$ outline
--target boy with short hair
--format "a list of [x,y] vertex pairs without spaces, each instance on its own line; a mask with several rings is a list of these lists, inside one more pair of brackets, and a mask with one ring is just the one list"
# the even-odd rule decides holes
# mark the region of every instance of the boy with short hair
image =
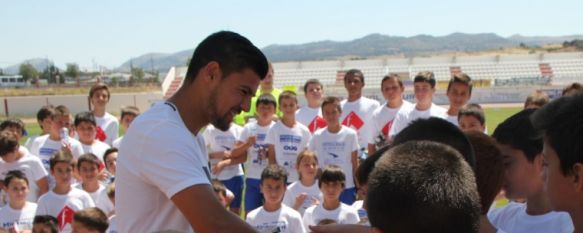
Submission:
[[356,190],[353,177],[358,165],[358,150],[359,148],[357,135],[355,131],[348,127],[341,125],[339,121],[339,117],[342,111],[339,98],[333,97],[326,97],[322,104],[322,111],[328,127],[316,131],[309,144],[309,149],[316,152],[321,167],[326,167],[330,165],[335,165],[340,167],[345,171],[346,177],[345,188],[340,196],[340,201],[350,206],[355,200]]
[[529,232],[533,233],[540,232],[573,232],[573,225],[568,214],[561,212],[553,212],[547,195],[544,189],[544,172],[546,168],[543,157],[543,139],[537,135],[529,118],[536,109],[526,109],[510,117],[500,124],[494,132],[493,136],[499,144],[507,166],[504,189],[508,199],[519,199],[526,198],[526,204],[520,203],[511,203],[504,207],[492,210],[488,215],[489,219],[496,228],[506,232]]
[[390,149],[379,159],[368,181],[367,206],[369,220],[374,232],[379,233],[386,232],[423,232],[446,233],[456,232],[473,233],[478,232],[480,207],[476,184],[472,169],[455,149],[440,143],[425,141],[409,141]]
[[96,206],[95,205],[90,195],[84,191],[71,187],[71,182],[74,165],[74,159],[72,155],[60,151],[50,158],[50,169],[52,176],[54,176],[56,183],[55,187],[47,193],[43,195],[39,198],[36,215],[50,215],[58,219],[58,228],[60,232],[71,232],[71,225],[74,213],[83,209]]
[[98,158],[98,157],[91,153],[86,153],[80,157],[77,161],[77,168],[78,172],[82,179],[82,182],[75,185],[74,187],[86,191],[90,195],[96,207],[100,209],[108,216],[112,215],[114,211],[114,207],[112,202],[109,199],[106,192],[106,186],[100,183],[98,178],[101,169],[103,169],[102,162]]
[[449,108],[447,111],[447,120],[454,125],[458,125],[458,113],[461,108],[465,106],[468,101],[470,100],[472,92],[472,86],[473,86],[471,78],[467,74],[463,73],[455,73],[449,81],[446,93],[449,101]]
[[33,233],[58,233],[58,221],[55,217],[48,215],[37,215],[34,217],[33,224]]
[[89,98],[92,108],[93,106],[92,113],[94,114],[96,122],[98,127],[97,131],[99,132],[98,137],[99,140],[104,142],[109,145],[118,138],[119,122],[116,117],[107,112],[106,111],[106,106],[110,99],[111,95],[107,85],[102,83],[98,83],[91,88],[89,94]]
[[332,165],[325,168],[322,173],[319,180],[319,186],[323,195],[323,203],[309,207],[305,212],[303,218],[304,226],[306,227],[306,231],[309,231],[308,227],[321,224],[323,222],[332,222],[338,224],[357,224],[360,220],[357,211],[351,207],[341,202],[339,198],[345,187],[345,177],[344,173],[340,167]]
[[[39,158],[29,153],[23,153],[23,151],[19,150],[20,147],[16,135],[10,131],[0,131],[0,159],[0,180],[5,178],[9,172],[9,171],[16,170],[22,171],[30,181],[30,183],[27,179],[27,183],[30,190],[25,200],[32,202],[36,202],[39,196],[47,192],[49,188],[48,183],[47,173],[43,166],[43,165]],[[0,189],[3,186],[0,181]]]
[[322,112],[320,107],[323,96],[323,85],[319,80],[315,79],[308,79],[304,85],[303,90],[307,101],[307,105],[303,106],[297,110],[296,115],[296,120],[305,126],[313,133],[318,129],[326,127],[326,123],[322,116]]
[[99,155],[100,160],[105,151],[111,147],[109,145],[94,138],[96,137],[97,131],[97,124],[94,117],[93,113],[89,112],[81,112],[75,115],[74,125],[76,130],[83,149],[83,154],[91,153],[95,155]]
[[273,164],[271,164],[262,171],[261,178],[261,191],[263,194],[265,201],[262,207],[252,210],[247,216],[246,221],[256,229],[261,232],[271,232],[302,233],[306,232],[302,222],[301,216],[298,212],[282,203],[282,200],[286,190],[287,176],[286,168]]
[[0,209],[0,228],[16,230],[32,230],[34,217],[36,212],[37,204],[26,200],[27,194],[29,191],[29,185],[28,180],[25,174],[18,170],[14,170],[7,173],[5,177],[2,181],[5,185],[4,190],[8,195],[9,199],[9,203],[7,205]]
[[278,164],[286,169],[288,173],[288,182],[294,182],[298,180],[298,175],[296,169],[296,159],[299,153],[307,148],[311,135],[308,129],[303,125],[295,120],[295,113],[297,109],[297,98],[295,93],[290,91],[283,91],[279,97],[279,107],[283,115],[282,119],[274,124],[268,131],[266,142],[268,145],[268,154],[269,164]]
[[41,130],[41,131],[40,135],[31,135],[27,140],[24,145],[27,149],[31,150],[32,148],[32,142],[38,137],[49,133],[51,126],[52,116],[56,114],[54,107],[52,105],[48,105],[40,108],[36,115],[37,121],[38,124]]
[[447,111],[445,108],[438,106],[433,103],[433,99],[436,89],[436,82],[433,71],[422,71],[417,74],[414,79],[414,91],[416,102],[415,106],[411,112],[399,112],[396,117],[389,133],[389,138],[392,138],[409,125],[413,121],[420,118],[439,117],[437,118],[447,119]]
[[536,90],[532,92],[531,92],[527,97],[524,104],[524,109],[529,109],[534,108],[532,109],[537,109],[542,107],[550,102],[550,99],[547,93],[541,90]]
[[581,203],[583,196],[581,192],[583,185],[581,185],[583,180],[583,144],[581,144],[581,138],[583,138],[583,95],[579,94],[572,97],[563,97],[548,104],[535,112],[531,118],[535,128],[544,134],[544,140],[543,155],[546,171],[545,189],[552,209],[556,211],[565,211],[570,214],[574,227],[574,232],[583,232],[583,217],[580,215],[582,207],[573,203]]
[[[132,121],[140,114],[140,110],[137,107],[133,106],[126,106],[121,109],[120,123],[122,128],[126,133]],[[123,139],[123,135],[112,142],[112,147],[119,148],[120,144]]]
[[479,104],[473,104],[473,103],[465,106],[459,110],[458,116],[457,121],[458,119],[458,124],[461,129],[465,131],[471,130],[475,130],[481,132],[487,133],[487,129],[485,123],[485,116],[484,112],[482,108]]
[[109,225],[107,216],[98,208],[94,207],[90,207],[82,210],[75,213],[73,217],[73,222],[72,226],[73,232],[78,233],[105,233]]
[[112,183],[114,181],[116,172],[117,165],[118,149],[114,147],[112,147],[104,152],[103,157],[103,161],[105,165],[107,178],[108,183]]

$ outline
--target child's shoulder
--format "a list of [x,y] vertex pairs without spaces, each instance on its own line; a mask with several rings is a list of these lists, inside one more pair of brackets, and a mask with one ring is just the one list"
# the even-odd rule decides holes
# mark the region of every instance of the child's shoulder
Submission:
[[505,206],[493,209],[487,214],[488,218],[492,221],[496,221],[496,219],[501,219],[499,220],[508,219],[518,216],[521,211],[525,211],[526,207],[526,205],[522,203],[511,202]]
[[296,210],[284,204],[283,203],[281,209],[282,209],[281,213],[288,216],[289,217],[293,218],[300,219],[302,218],[301,214]]
[[248,212],[246,217],[248,220],[256,218],[259,213],[263,208],[264,207],[260,206],[258,208],[251,210],[249,213]]

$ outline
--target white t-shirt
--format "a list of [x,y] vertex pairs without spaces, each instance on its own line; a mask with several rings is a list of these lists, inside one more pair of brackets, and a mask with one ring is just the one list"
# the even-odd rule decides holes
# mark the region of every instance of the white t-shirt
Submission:
[[[49,138],[49,135],[44,135],[36,138],[33,142],[30,150],[31,154],[38,156],[43,164],[43,165],[48,173],[50,171],[50,167],[49,160],[54,154],[62,149],[63,145],[62,141],[56,141]],[[75,159],[79,158],[83,153],[83,149],[81,143],[77,140],[67,136],[66,142],[70,144],[72,154]]]
[[307,231],[309,231],[308,227],[317,225],[323,220],[331,220],[338,224],[357,224],[360,220],[356,211],[351,207],[341,202],[339,207],[333,210],[327,210],[323,208],[322,204],[317,205],[311,207],[307,209],[303,216],[303,222],[305,227]]
[[91,145],[87,145],[82,143],[83,153],[91,153],[97,156],[101,162],[105,162],[103,160],[103,156],[106,150],[107,150],[111,147],[109,145],[105,143],[98,140],[94,140],[94,143]]
[[291,208],[285,205],[282,205],[281,208],[275,211],[271,212],[266,211],[263,207],[260,207],[251,211],[247,215],[246,221],[254,228],[260,232],[264,232],[293,233],[302,233],[306,232],[302,222],[302,217],[298,212]]
[[403,100],[401,106],[394,108],[389,108],[386,104],[379,107],[373,113],[372,119],[373,133],[371,134],[372,138],[369,138],[368,144],[377,144],[380,140],[381,135],[387,142],[389,140],[388,136],[394,122],[396,116],[399,111],[403,111],[410,112],[414,108],[413,104],[407,101]]
[[526,204],[520,203],[511,203],[506,206],[491,210],[488,214],[488,218],[495,228],[499,229],[505,232],[520,233],[546,233],[550,232],[557,233],[571,233],[575,230],[569,214],[562,212],[555,212],[553,211],[546,214],[536,216],[528,215],[526,212]]
[[292,129],[284,125],[282,121],[278,121],[268,131],[266,143],[274,146],[276,160],[278,164],[286,169],[288,173],[288,182],[293,182],[298,180],[298,174],[296,168],[296,162],[298,154],[307,148],[311,135],[308,129],[303,125],[297,122]]
[[37,206],[37,204],[32,202],[27,202],[21,210],[16,210],[7,205],[0,210],[0,228],[7,229],[12,228],[16,222],[18,225],[18,229],[23,230],[32,230],[34,217],[35,217]]
[[95,119],[98,127],[99,127],[105,132],[106,136],[106,138],[104,142],[109,145],[111,145],[114,140],[118,138],[119,124],[119,122],[116,117],[115,117],[107,112],[106,111],[103,117],[101,117],[95,116]]
[[[206,144],[209,154],[211,153],[227,151],[234,149],[235,143],[240,137],[242,127],[236,124],[232,123],[227,131],[222,131],[209,124],[206,128],[202,135]],[[221,180],[228,180],[236,176],[242,176],[243,172],[242,168],[240,164],[226,166],[218,175],[211,174],[211,177]],[[212,167],[223,159],[210,159],[211,165]]]
[[321,192],[318,186],[318,180],[311,186],[304,186],[299,180],[287,186],[287,190],[284,196],[283,200],[283,204],[284,204],[292,208],[295,202],[296,197],[302,193],[306,193],[307,197],[302,205],[297,211],[302,215],[303,215],[306,209],[313,205],[313,200],[316,199],[318,200],[318,203],[322,203],[323,197]]
[[350,206],[357,211],[358,215],[360,220],[358,224],[361,225],[370,226],[367,210],[363,208],[364,201],[362,200],[357,200]]
[[302,107],[296,111],[296,121],[299,122],[308,128],[311,133],[313,133],[318,129],[326,127],[327,123],[326,122],[324,118],[323,120],[321,109],[320,107],[316,108],[311,108],[308,106],[304,106]]
[[70,192],[64,195],[60,195],[55,193],[51,190],[39,198],[36,215],[50,215],[57,218],[60,232],[71,232],[71,225],[74,213],[83,209],[96,206],[89,194],[81,189],[71,188]]
[[[95,206],[102,210],[107,216],[111,215],[114,211],[114,206],[107,195],[107,190],[105,186],[99,183],[99,187],[97,191],[93,192],[88,192],[86,191],[91,197],[95,204]],[[83,190],[82,184],[80,183],[73,186],[78,189]]]
[[113,141],[112,143],[112,147],[117,148],[119,148],[120,145],[124,137],[125,136],[120,136],[120,137]]
[[0,180],[4,180],[5,177],[8,172],[14,170],[19,170],[23,172],[26,176],[29,182],[29,192],[27,196],[27,201],[33,202],[37,202],[38,196],[37,194],[39,189],[37,181],[43,178],[48,176],[48,174],[39,158],[33,155],[29,154],[24,154],[23,157],[16,161],[8,163],[1,159],[0,160]]
[[454,124],[454,125],[459,127],[458,117],[456,114],[455,116],[447,115],[447,116],[446,120],[451,123]]
[[422,111],[417,110],[414,106],[411,111],[399,111],[389,132],[389,137],[392,138],[400,132],[405,128],[413,121],[417,119],[424,118],[424,119],[432,117],[436,117],[446,119],[447,115],[447,110],[444,108],[436,105],[432,103],[429,109]]
[[380,106],[378,102],[374,100],[363,96],[357,100],[349,103],[346,99],[341,102],[342,109],[342,113],[340,118],[342,124],[349,127],[353,129],[357,132],[358,136],[358,142],[361,148],[366,148],[368,142],[373,132],[372,119],[372,115],[374,111]]
[[266,139],[269,128],[276,122],[272,122],[267,126],[263,127],[257,124],[257,122],[250,122],[245,125],[238,140],[240,142],[245,143],[250,136],[256,136],[256,143],[252,146],[248,148],[247,153],[247,160],[245,164],[246,172],[246,178],[259,179],[261,178],[261,174],[264,169],[268,165],[267,154],[267,148]]
[[192,232],[193,230],[188,221],[170,199],[177,193],[192,186],[201,184],[210,185],[210,174],[208,156],[202,136],[192,134],[187,128],[180,116],[176,106],[170,103],[157,103],[147,111],[136,118],[129,129],[119,150],[119,154],[116,173],[116,198],[115,204],[118,232],[149,232],[165,230],[185,231]]
[[340,132],[332,133],[326,128],[316,131],[309,144],[310,150],[315,151],[318,158],[319,164],[322,169],[329,165],[336,165],[342,168],[346,177],[345,185],[346,183],[346,188],[351,188],[355,186],[354,184],[352,171],[352,152],[358,152],[359,147],[357,139],[357,135],[355,131],[345,126],[341,126]]

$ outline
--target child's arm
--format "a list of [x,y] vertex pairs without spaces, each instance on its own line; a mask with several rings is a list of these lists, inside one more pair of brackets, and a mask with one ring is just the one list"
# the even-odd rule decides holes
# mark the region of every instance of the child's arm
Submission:
[[275,148],[273,144],[268,144],[268,152],[267,150],[268,156],[268,160],[269,164],[277,164],[275,153]]
[[45,176],[40,179],[36,181],[38,188],[38,197],[39,197],[45,193],[48,192],[48,180],[47,176]]
[[209,153],[209,158],[212,159],[217,159],[230,158],[231,156],[231,151],[218,151],[220,152],[215,152]]
[[247,141],[248,142],[243,143],[239,141],[235,146],[235,147],[231,152],[231,157],[227,159],[221,161],[216,164],[212,169],[213,174],[218,174],[226,167],[232,165],[240,164],[246,161],[248,157],[247,150],[250,147],[254,145],[256,141],[256,137],[255,136],[251,136]]
[[354,177],[355,173],[356,174],[358,166],[358,161],[359,163],[358,157],[358,153],[357,151],[353,151],[351,154],[352,173]]
[[367,152],[369,156],[376,152],[376,146],[375,144],[371,144],[369,143],[367,148]]

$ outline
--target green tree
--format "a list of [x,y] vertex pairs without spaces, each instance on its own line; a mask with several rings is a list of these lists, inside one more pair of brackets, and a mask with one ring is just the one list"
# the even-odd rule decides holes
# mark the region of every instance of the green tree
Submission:
[[46,79],[48,83],[57,83],[58,79],[58,76],[61,76],[60,71],[56,66],[52,65],[51,65],[46,68],[45,68],[40,76],[41,76],[41,79]]
[[0,68],[0,75],[4,75],[3,69]]
[[75,79],[79,78],[80,74],[79,66],[75,63],[67,63],[66,65],[66,69],[64,73],[65,78],[66,77],[70,77]]
[[143,69],[138,67],[134,68],[132,68],[131,72],[132,76],[138,80],[138,81],[142,81],[145,75],[145,73]]
[[22,75],[24,80],[27,81],[35,78],[39,75],[37,70],[36,70],[34,66],[28,63],[24,63],[20,65],[19,70],[19,74]]

